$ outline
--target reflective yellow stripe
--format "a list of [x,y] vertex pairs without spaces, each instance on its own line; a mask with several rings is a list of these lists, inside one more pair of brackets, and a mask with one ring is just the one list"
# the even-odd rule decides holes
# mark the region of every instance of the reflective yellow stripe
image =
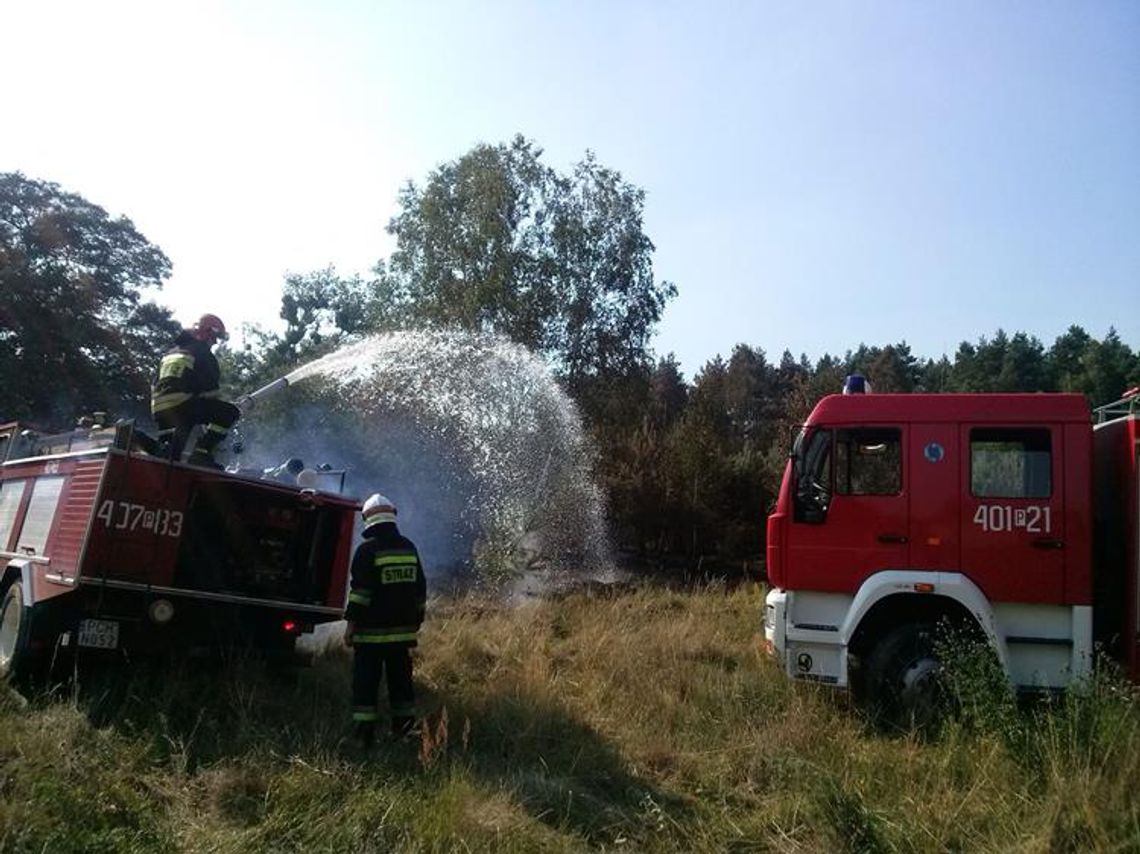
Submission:
[[348,598],[350,602],[352,602],[363,605],[370,605],[372,600],[372,596],[370,592],[363,592],[351,591]]
[[206,430],[212,432],[218,433],[224,436],[228,433],[228,428],[224,426],[212,423],[206,426]]
[[402,631],[404,632],[366,633],[354,633],[353,638],[353,643],[386,643],[412,641],[416,640],[417,636],[417,631]]
[[355,722],[367,722],[376,721],[378,718],[378,713],[374,710],[353,710],[352,717]]
[[401,553],[396,555],[390,554],[386,556],[381,555],[374,558],[374,566],[394,565],[413,564],[418,562],[416,553]]
[[172,353],[164,356],[160,363],[159,379],[174,378],[180,377],[186,372],[193,369],[196,359],[188,353]]
[[152,414],[176,407],[188,401],[193,395],[189,393],[181,392],[171,392],[153,397],[151,406]]
[[210,398],[212,399],[220,397],[220,389],[215,389],[213,390],[200,392],[198,396],[205,398]]

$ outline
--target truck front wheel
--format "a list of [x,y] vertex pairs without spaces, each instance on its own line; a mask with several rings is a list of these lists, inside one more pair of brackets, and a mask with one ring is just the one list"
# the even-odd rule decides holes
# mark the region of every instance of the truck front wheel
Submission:
[[870,710],[877,722],[893,729],[927,731],[934,729],[945,715],[947,698],[935,642],[935,625],[928,623],[913,623],[898,626],[885,635],[872,651],[866,666],[865,696]]
[[0,601],[0,681],[9,681],[27,671],[30,661],[29,637],[30,631],[30,609],[24,605],[22,593],[22,583],[17,580],[9,585]]

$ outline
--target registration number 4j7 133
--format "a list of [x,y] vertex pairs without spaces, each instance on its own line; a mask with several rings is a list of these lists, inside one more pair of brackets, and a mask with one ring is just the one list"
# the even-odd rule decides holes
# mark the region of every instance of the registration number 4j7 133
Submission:
[[148,531],[158,535],[180,538],[183,527],[183,512],[158,508],[151,508],[144,505],[122,501],[116,502],[108,498],[102,504],[95,516],[108,528],[133,531],[139,530]]
[[1024,531],[1028,533],[1051,533],[1051,508],[1047,506],[1039,506],[1013,507],[1009,505],[994,505],[980,504],[971,520],[985,532]]

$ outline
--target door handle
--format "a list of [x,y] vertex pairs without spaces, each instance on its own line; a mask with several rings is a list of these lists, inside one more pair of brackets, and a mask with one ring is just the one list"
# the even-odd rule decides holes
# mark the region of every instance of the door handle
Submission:
[[899,544],[904,544],[908,542],[908,537],[902,535],[887,533],[878,535],[878,541],[882,543]]
[[1042,539],[1035,539],[1032,544],[1034,548],[1049,550],[1063,549],[1064,545],[1063,541],[1059,539],[1044,538]]

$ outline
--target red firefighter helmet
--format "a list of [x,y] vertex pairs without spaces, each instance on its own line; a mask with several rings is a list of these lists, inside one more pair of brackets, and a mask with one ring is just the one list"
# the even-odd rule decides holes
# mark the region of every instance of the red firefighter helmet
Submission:
[[364,503],[361,511],[365,528],[385,522],[396,522],[397,509],[394,504],[386,497],[378,493],[373,493]]
[[193,329],[195,336],[202,340],[207,340],[210,336],[215,339],[224,341],[228,339],[228,334],[224,324],[220,318],[215,315],[207,313],[202,315],[197,321]]

